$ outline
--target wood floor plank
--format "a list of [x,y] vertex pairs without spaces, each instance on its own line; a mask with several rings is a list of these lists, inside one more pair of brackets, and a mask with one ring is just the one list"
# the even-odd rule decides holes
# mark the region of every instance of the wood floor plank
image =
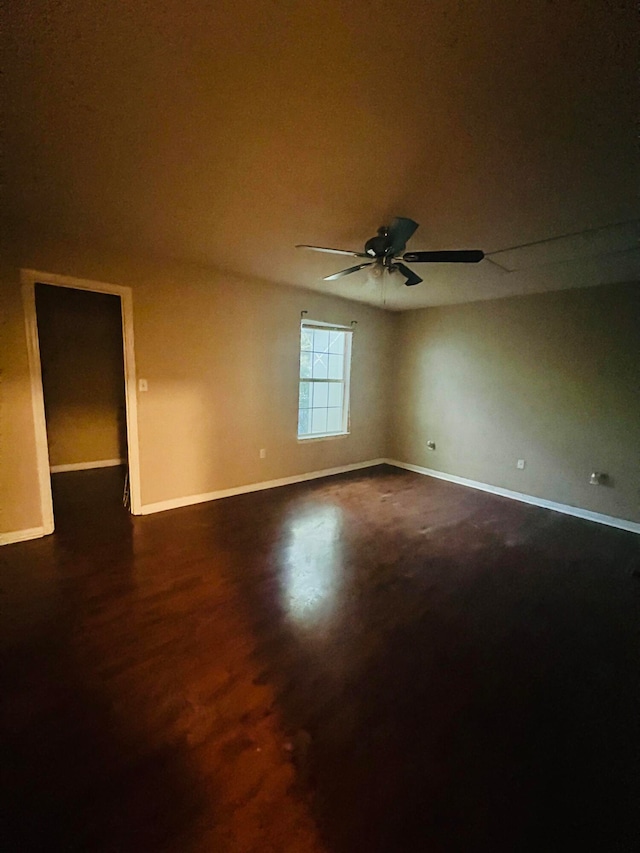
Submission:
[[639,626],[640,622],[639,539],[634,535],[391,468],[383,467],[133,519],[121,508],[121,470],[111,469],[53,475],[57,532],[47,539],[7,546],[0,551],[2,610],[2,851],[211,851],[218,853],[411,853],[419,851],[553,851],[580,844],[585,851],[640,850]]

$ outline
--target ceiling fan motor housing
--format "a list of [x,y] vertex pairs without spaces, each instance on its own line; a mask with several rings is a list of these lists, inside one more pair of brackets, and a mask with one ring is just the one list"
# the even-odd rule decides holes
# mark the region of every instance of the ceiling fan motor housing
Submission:
[[386,226],[382,226],[375,237],[369,239],[365,244],[365,253],[370,256],[375,258],[382,257],[386,254],[389,246],[388,229]]

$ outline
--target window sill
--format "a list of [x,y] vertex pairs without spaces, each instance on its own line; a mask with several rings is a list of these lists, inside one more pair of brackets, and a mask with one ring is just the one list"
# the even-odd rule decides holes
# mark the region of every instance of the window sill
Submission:
[[300,442],[304,442],[324,440],[344,438],[350,435],[349,431],[345,432],[325,434],[317,434],[305,436],[297,436],[297,440]]

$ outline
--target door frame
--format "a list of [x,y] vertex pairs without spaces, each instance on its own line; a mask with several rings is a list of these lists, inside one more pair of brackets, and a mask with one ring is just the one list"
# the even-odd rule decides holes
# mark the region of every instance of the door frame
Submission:
[[26,329],[32,405],[35,431],[36,455],[44,535],[54,532],[54,519],[48,446],[35,297],[35,287],[37,283],[107,294],[117,295],[120,299],[122,323],[126,411],[127,447],[131,512],[135,515],[141,514],[141,497],[136,379],[132,289],[128,287],[27,269],[21,269],[20,274]]

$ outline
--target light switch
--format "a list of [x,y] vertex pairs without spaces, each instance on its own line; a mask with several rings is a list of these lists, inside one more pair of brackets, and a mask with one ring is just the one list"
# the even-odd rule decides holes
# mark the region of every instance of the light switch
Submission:
[[138,388],[139,386],[139,392],[147,392],[148,390],[148,383],[146,379],[139,379]]

